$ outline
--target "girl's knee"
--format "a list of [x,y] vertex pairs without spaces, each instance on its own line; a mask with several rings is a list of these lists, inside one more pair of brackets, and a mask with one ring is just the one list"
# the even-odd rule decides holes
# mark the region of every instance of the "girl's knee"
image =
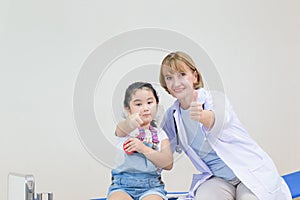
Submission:
[[150,195],[148,195],[142,198],[142,200],[163,200],[163,198],[161,196],[152,194]]

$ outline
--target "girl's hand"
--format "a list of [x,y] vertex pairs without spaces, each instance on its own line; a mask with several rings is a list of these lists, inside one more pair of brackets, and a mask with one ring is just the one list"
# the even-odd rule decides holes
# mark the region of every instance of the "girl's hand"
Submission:
[[141,126],[143,123],[142,119],[140,117],[140,113],[135,113],[133,114],[128,116],[126,120],[127,124],[128,124],[129,128],[133,130]]
[[135,152],[143,153],[145,149],[147,146],[141,141],[137,138],[129,138],[129,139],[125,141],[124,150],[128,152],[132,152],[137,151]]
[[119,137],[124,137],[131,133],[134,130],[139,127],[144,123],[140,116],[140,113],[135,113],[130,115],[124,120],[123,120],[120,122],[118,124],[115,131],[115,135]]

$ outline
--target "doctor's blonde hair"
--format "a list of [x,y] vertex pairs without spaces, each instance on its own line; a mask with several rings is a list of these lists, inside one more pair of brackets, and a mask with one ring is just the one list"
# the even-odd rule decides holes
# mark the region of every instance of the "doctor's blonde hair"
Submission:
[[165,78],[163,72],[163,68],[168,68],[175,72],[180,72],[185,71],[181,65],[180,66],[179,62],[182,62],[186,64],[192,72],[196,72],[197,74],[197,81],[194,85],[194,89],[197,89],[205,87],[202,79],[202,76],[191,57],[187,54],[183,52],[179,51],[175,51],[177,52],[172,52],[170,53],[163,59],[160,70],[160,74],[159,78],[160,84],[169,94],[165,80]]

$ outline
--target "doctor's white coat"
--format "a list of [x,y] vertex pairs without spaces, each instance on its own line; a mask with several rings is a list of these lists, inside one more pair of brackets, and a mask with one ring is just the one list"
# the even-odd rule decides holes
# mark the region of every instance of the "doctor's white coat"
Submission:
[[[288,200],[292,199],[289,189],[283,178],[279,175],[275,165],[272,160],[267,154],[250,136],[238,119],[229,102],[223,93],[219,92],[209,92],[202,88],[198,90],[198,101],[204,104],[204,109],[213,111],[215,116],[215,122],[212,129],[208,130],[201,124],[204,136],[220,158],[230,167],[238,178],[261,200]],[[169,138],[173,152],[179,143],[196,168],[202,174],[194,174],[189,195],[193,197],[197,189],[201,184],[213,175],[209,168],[206,165],[188,144],[183,124],[181,118],[179,106],[179,102],[177,100],[167,111],[162,122],[162,126]],[[178,133],[178,142],[177,139],[174,121],[176,122],[176,126]]]

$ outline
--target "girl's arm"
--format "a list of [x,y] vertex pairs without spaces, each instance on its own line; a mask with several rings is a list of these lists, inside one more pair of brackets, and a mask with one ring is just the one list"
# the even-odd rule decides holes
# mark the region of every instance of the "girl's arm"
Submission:
[[143,152],[142,152],[149,160],[153,162],[156,166],[165,170],[171,170],[173,166],[173,155],[170,147],[170,143],[168,139],[166,139],[161,141],[161,151],[159,152],[149,147],[145,148]]
[[130,138],[128,143],[126,147],[129,151],[136,151],[145,155],[149,161],[150,160],[156,166],[163,169],[167,170],[171,170],[173,166],[173,155],[171,151],[169,139],[165,139],[161,141],[161,151],[159,152],[143,144],[139,139],[135,138]]
[[140,117],[138,113],[136,113],[129,116],[124,120],[118,123],[118,124],[115,131],[115,135],[120,137],[124,137],[131,133],[134,130],[140,126],[143,122]]

